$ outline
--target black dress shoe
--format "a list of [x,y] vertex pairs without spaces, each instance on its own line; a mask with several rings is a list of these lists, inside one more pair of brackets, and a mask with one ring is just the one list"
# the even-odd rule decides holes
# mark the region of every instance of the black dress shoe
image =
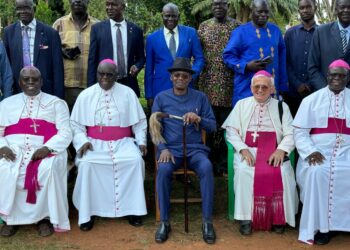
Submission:
[[129,217],[128,215],[128,220],[129,224],[133,226],[138,227],[143,225],[142,221],[142,217],[141,216],[137,216],[131,215]]
[[251,223],[246,224],[240,225],[240,229],[239,230],[242,235],[250,235],[252,234],[252,230]]
[[285,225],[273,225],[272,227],[272,231],[277,233],[278,234],[283,234],[285,231]]
[[87,223],[83,223],[80,225],[80,229],[83,231],[89,231],[93,228],[94,224],[94,219],[91,218],[90,221],[86,222]]
[[316,234],[314,238],[314,243],[318,245],[325,245],[329,243],[331,238],[331,233],[329,232],[327,233],[323,233],[320,232],[316,233]]
[[155,236],[155,240],[157,243],[161,243],[165,242],[168,238],[168,234],[170,233],[171,229],[171,225],[163,222],[161,222],[156,232]]
[[216,239],[216,236],[214,228],[212,223],[204,223],[202,224],[202,228],[203,240],[208,244],[214,244]]
[[0,231],[1,236],[6,237],[10,237],[14,235],[15,235],[18,230],[19,226],[15,225],[8,225],[4,224],[1,229],[1,233]]

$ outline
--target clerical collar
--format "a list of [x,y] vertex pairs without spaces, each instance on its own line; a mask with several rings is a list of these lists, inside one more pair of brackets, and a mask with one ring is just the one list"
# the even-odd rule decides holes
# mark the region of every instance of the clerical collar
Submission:
[[40,97],[40,96],[42,92],[41,90],[37,95],[33,96],[26,95],[23,91],[23,93],[24,97],[28,98],[35,99],[39,97]]

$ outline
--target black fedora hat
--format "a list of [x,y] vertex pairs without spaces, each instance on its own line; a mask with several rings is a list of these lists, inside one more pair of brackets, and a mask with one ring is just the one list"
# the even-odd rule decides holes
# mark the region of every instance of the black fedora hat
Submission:
[[175,58],[174,62],[172,66],[173,67],[168,68],[168,71],[171,73],[175,71],[183,71],[187,72],[191,74],[195,74],[195,71],[192,70],[192,67],[191,62],[189,58],[188,58],[179,57]]

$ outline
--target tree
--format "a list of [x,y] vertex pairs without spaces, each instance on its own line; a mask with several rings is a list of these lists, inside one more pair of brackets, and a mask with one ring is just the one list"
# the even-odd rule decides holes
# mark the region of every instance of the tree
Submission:
[[316,15],[320,23],[326,23],[332,21],[333,21],[336,19],[335,12],[335,4],[336,0],[317,0],[317,10]]
[[[270,0],[269,2],[271,7],[272,13],[272,18],[278,25],[280,21],[288,22],[291,17],[297,10],[297,6],[298,0]],[[250,5],[253,0],[228,0],[229,6],[229,15],[244,23],[248,21],[250,14]],[[194,15],[199,15],[204,16],[208,18],[211,12],[211,6],[212,0],[203,0],[198,3],[194,5],[191,13]],[[282,20],[279,20],[281,16]]]

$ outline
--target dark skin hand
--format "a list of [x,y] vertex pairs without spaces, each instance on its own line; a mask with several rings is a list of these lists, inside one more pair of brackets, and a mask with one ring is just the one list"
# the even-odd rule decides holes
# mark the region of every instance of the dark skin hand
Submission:
[[268,62],[264,62],[260,60],[254,60],[250,62],[246,65],[246,70],[253,72],[257,72],[261,70],[265,70],[267,65],[268,65]]
[[140,70],[134,65],[133,64],[130,68],[130,72],[129,72],[132,77],[136,77],[138,74]]
[[33,161],[40,160],[45,158],[50,154],[50,150],[45,146],[41,148],[36,150],[32,156],[31,160]]
[[202,118],[195,113],[193,112],[189,112],[187,113],[183,116],[183,120],[185,124],[192,124],[194,123],[198,125],[200,123],[201,119]]
[[147,147],[144,145],[140,145],[139,148],[142,154],[142,156],[145,156],[147,153]]
[[305,97],[311,93],[311,90],[310,86],[306,85],[308,84],[302,83],[298,88],[297,90],[299,94],[301,97]]
[[309,155],[306,159],[308,160],[309,166],[313,166],[322,164],[324,162],[325,158],[320,152],[316,151]]
[[89,142],[85,143],[80,149],[79,148],[78,155],[80,159],[83,155],[85,155],[88,150],[89,150],[93,151],[93,147],[91,143]]
[[9,161],[9,160],[11,161],[15,161],[16,157],[16,156],[10,148],[5,146],[5,147],[0,148],[0,159],[4,158],[5,159]]

